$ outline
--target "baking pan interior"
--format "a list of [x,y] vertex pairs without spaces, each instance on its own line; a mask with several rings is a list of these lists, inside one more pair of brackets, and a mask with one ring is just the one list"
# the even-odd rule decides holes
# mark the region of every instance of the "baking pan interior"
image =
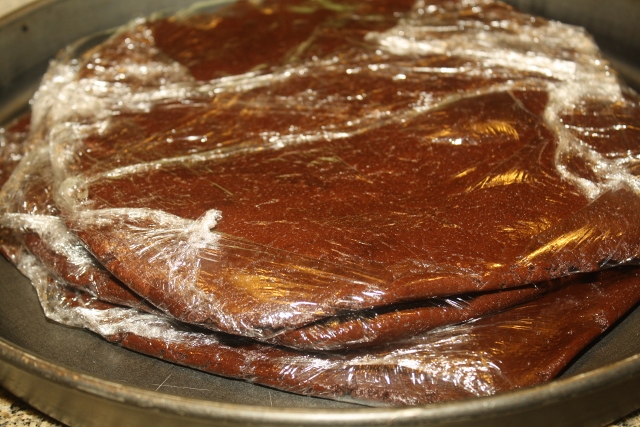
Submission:
[[[45,320],[31,286],[9,263],[0,259],[0,384],[45,412],[70,425],[113,425],[117,422],[127,425],[184,425],[185,421],[205,425],[491,425],[501,424],[536,425],[603,425],[640,407],[640,309],[636,309],[588,349],[565,371],[560,379],[546,385],[486,398],[409,408],[375,409],[348,403],[300,396],[191,370],[137,354],[107,343],[89,332],[63,327]],[[43,0],[0,19],[0,122],[4,122],[25,108],[50,58],[62,47],[78,38],[104,30],[157,10],[181,8],[193,2],[185,0],[70,0],[48,1]],[[640,88],[640,67],[637,53],[640,49],[640,2],[631,0],[603,2],[584,0],[565,2],[526,0],[510,0],[520,9],[588,28],[626,81],[636,89]]]

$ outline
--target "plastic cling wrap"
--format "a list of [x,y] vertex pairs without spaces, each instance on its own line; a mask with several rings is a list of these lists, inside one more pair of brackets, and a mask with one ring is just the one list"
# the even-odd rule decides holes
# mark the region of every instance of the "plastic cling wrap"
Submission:
[[25,114],[15,119],[4,128],[0,128],[0,181],[0,186],[6,182],[17,164],[21,160],[25,150],[25,141],[29,130],[30,114]]
[[[24,158],[3,189],[1,200],[4,212],[0,224],[28,249],[53,275],[65,281],[67,286],[87,292],[103,301],[149,311],[153,309],[106,271],[87,251],[76,236],[67,230],[51,198],[52,188],[52,174],[48,146],[36,146]],[[468,320],[483,314],[494,312],[533,298],[560,285],[560,282],[532,285],[507,291],[433,299],[385,308],[381,310],[370,310],[325,319],[321,322],[282,332],[268,339],[272,343],[286,345],[290,347],[322,350],[370,346],[409,337],[436,327]]]
[[[55,181],[55,200],[67,222],[104,266],[155,306],[181,320],[232,333],[265,338],[334,315],[431,297],[511,287],[628,261],[638,255],[640,216],[636,176],[638,105],[635,95],[622,88],[588,36],[577,28],[536,19],[493,2],[438,2],[410,7],[398,2],[267,2],[233,4],[219,13],[135,22],[78,59],[63,56],[52,65],[34,102],[34,125],[43,130],[50,145]],[[250,36],[239,22],[252,21]]]
[[[610,325],[640,298],[640,280],[637,269],[611,270],[591,276],[575,277],[566,286],[530,303],[468,324],[449,326],[395,345],[365,352],[307,353],[259,343],[246,338],[196,331],[169,318],[113,306],[72,290],[49,276],[35,258],[23,252],[18,258],[18,266],[33,281],[47,316],[68,325],[85,327],[126,348],[205,371],[301,394],[379,405],[408,405],[439,402],[476,396],[485,396],[509,389],[537,384],[553,377],[587,343]],[[601,307],[616,307],[606,311]]]
[[2,151],[11,166],[22,158],[0,193],[2,251],[33,281],[47,317],[67,325],[85,327],[129,349],[206,371],[303,394],[377,404],[416,404],[487,395],[552,379],[585,345],[640,301],[637,261],[640,241],[640,98],[619,81],[588,35],[578,28],[529,16],[492,0],[395,1],[259,0],[233,3],[213,11],[197,8],[170,16],[136,20],[105,37],[80,41],[60,54],[52,63],[32,103],[30,131],[22,121],[0,135],[3,148],[26,137],[26,154]]
[[[22,158],[26,149],[26,141],[29,128],[30,118],[30,114],[25,114],[13,120],[4,127],[0,128],[0,185],[4,185]],[[0,251],[6,258],[10,259],[15,256],[14,249],[17,243],[11,230],[5,229],[0,226]]]
[[[39,259],[42,264],[47,267],[52,274],[65,280],[71,285],[109,302],[147,310],[153,309],[138,296],[133,293],[99,265],[74,234],[68,231],[51,197],[52,187],[52,180],[48,146],[36,142],[23,157],[4,186],[0,198],[0,202],[3,215],[0,221],[4,238],[12,244],[19,242]],[[11,258],[10,244],[4,252]],[[21,135],[25,145],[29,145],[25,135]]]

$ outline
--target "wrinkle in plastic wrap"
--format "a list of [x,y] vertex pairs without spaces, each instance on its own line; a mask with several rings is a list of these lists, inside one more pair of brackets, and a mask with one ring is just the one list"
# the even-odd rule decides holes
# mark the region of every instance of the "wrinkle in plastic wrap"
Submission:
[[[408,405],[439,402],[468,397],[491,395],[504,390],[537,384],[553,377],[587,343],[604,331],[640,299],[640,279],[637,268],[610,270],[592,275],[575,276],[569,284],[536,300],[507,311],[466,324],[445,327],[394,345],[364,352],[303,352],[264,344],[245,338],[198,331],[167,317],[114,306],[73,290],[51,277],[32,255],[18,251],[18,267],[32,280],[47,316],[66,325],[84,327],[126,348],[201,370],[301,394],[376,405]],[[562,318],[563,328],[556,327]],[[616,308],[603,311],[603,306]]]
[[[314,2],[240,2],[211,15],[186,12],[167,19],[137,20],[85,54],[77,53],[84,40],[53,62],[34,101],[30,149],[2,191],[2,225],[12,233],[1,249],[33,280],[48,317],[67,325],[85,327],[127,348],[210,372],[303,394],[379,404],[416,404],[485,395],[544,382],[557,374],[579,351],[640,299],[637,270],[627,266],[592,274],[575,274],[634,261],[640,240],[637,171],[640,112],[637,95],[620,85],[590,39],[580,29],[527,16],[495,2]],[[203,332],[198,326],[244,336]],[[492,316],[467,320],[522,303]],[[290,348],[351,351],[303,352]]]
[[133,293],[96,262],[77,237],[67,229],[52,199],[52,179],[48,146],[32,141],[24,135],[9,132],[15,137],[22,136],[22,144],[31,147],[24,155],[3,187],[0,197],[0,205],[3,213],[0,222],[4,241],[8,241],[9,245],[3,245],[5,254],[11,260],[11,246],[19,242],[32,253],[56,276],[62,278],[77,288],[109,302],[147,310],[153,309],[138,296]]
[[[179,319],[222,331],[264,338],[336,315],[427,298],[510,287],[626,262],[637,257],[640,231],[637,170],[638,102],[634,94],[622,87],[589,37],[581,29],[520,14],[503,4],[490,2],[432,2],[413,5],[383,1],[367,3],[266,2],[235,4],[216,14],[135,22],[80,58],[62,57],[52,65],[34,102],[34,122],[50,143],[55,182],[55,200],[67,223],[105,267],[153,305]],[[255,20],[250,39],[239,22],[248,17]],[[222,48],[196,52],[196,46],[213,42]]]
[[4,185],[13,171],[24,155],[25,149],[25,142],[29,131],[29,127],[31,117],[30,114],[24,114],[16,118],[0,130],[0,186]]
[[[9,179],[14,170],[20,162],[23,157],[26,150],[26,141],[30,126],[30,114],[27,113],[13,119],[3,127],[0,128],[0,186],[3,186]],[[15,255],[14,248],[17,244],[11,230],[0,226],[0,251],[7,259],[11,259]],[[6,206],[4,196],[1,196],[3,200],[1,205]]]
[[[34,144],[34,148],[26,154],[4,188],[0,199],[4,212],[0,224],[28,249],[52,275],[66,282],[67,286],[87,292],[102,301],[149,311],[154,310],[107,272],[87,251],[75,235],[66,229],[51,198],[53,183],[48,147]],[[321,322],[282,332],[267,341],[300,349],[325,350],[371,346],[407,338],[442,325],[461,322],[485,314],[498,311],[536,297],[560,285],[560,282],[532,285],[506,291],[428,300],[410,304],[398,305],[382,310],[373,310],[325,319]]]

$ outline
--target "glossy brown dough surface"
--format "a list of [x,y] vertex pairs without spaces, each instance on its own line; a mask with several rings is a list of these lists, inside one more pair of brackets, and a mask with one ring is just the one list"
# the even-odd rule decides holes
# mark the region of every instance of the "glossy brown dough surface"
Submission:
[[70,290],[41,272],[33,261],[23,257],[18,265],[33,280],[48,317],[69,325],[84,326],[129,349],[207,372],[245,380],[300,394],[380,405],[408,405],[439,402],[492,394],[538,384],[554,377],[587,344],[611,325],[640,299],[640,279],[637,268],[617,268],[593,274],[574,275],[564,286],[536,300],[507,311],[466,324],[443,328],[400,343],[363,352],[302,352],[259,343],[249,339],[210,332],[199,332],[166,318],[115,307]]
[[222,341],[214,345],[194,345],[194,341],[183,343],[162,342],[128,334],[115,338],[121,345],[134,350],[210,372],[248,379],[257,383],[302,394],[383,404],[408,405],[440,402],[492,394],[543,383],[553,378],[592,340],[640,300],[640,281],[636,271],[608,271],[584,280],[578,279],[573,284],[527,304],[471,323],[440,330],[377,351],[355,352],[344,354],[293,353],[281,348]]
[[[266,338],[331,316],[432,297],[512,287],[628,261],[637,256],[640,231],[637,167],[639,108],[636,96],[619,85],[591,42],[580,30],[517,13],[501,3],[435,2],[411,9],[397,2],[335,3],[270,2],[240,3],[216,15],[176,18],[132,25],[84,56],[77,66],[62,59],[50,71],[50,84],[35,103],[40,125],[50,130],[57,202],[69,226],[112,273],[158,308],[181,320],[237,334]],[[67,114],[47,103],[56,90],[74,92]],[[237,21],[250,18],[261,23],[250,37]]]
[[[28,152],[2,192],[3,216],[1,223],[9,235],[3,241],[7,258],[13,259],[9,252],[16,252],[11,245],[16,238],[54,276],[64,281],[67,287],[87,292],[101,301],[147,311],[155,310],[105,270],[64,226],[51,196],[52,188],[51,167],[48,150],[36,147]],[[380,310],[371,310],[325,319],[320,322],[292,330],[285,331],[269,339],[269,342],[294,348],[321,350],[351,348],[378,345],[411,337],[436,327],[464,321],[532,299],[561,284],[548,283],[499,292],[446,298],[436,298],[411,304],[396,305]],[[10,126],[7,130],[8,137],[18,143],[18,136],[27,137]]]
[[[52,173],[48,149],[40,141],[29,144],[25,133],[16,134],[10,126],[7,130],[16,140],[20,137],[23,145],[32,145],[31,149],[27,151],[0,192],[0,203],[3,246],[10,249],[12,244],[18,242],[39,259],[53,275],[66,281],[70,287],[82,290],[107,302],[149,311],[152,307],[117,280],[106,270],[98,264],[77,238],[67,230],[52,199]],[[12,261],[12,250],[4,255]]]

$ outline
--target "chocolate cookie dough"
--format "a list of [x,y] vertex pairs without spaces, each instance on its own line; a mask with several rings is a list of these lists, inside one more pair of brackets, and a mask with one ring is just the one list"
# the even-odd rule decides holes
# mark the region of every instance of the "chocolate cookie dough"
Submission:
[[[132,292],[98,263],[75,236],[67,230],[51,197],[53,181],[48,147],[36,147],[27,153],[1,194],[3,214],[0,223],[9,238],[3,238],[6,255],[11,258],[8,251],[14,252],[13,244],[22,244],[54,276],[64,281],[67,287],[87,292],[101,301],[147,311],[155,311],[154,307]],[[438,298],[406,304],[393,305],[382,310],[370,310],[324,319],[320,322],[281,332],[269,338],[268,342],[300,349],[321,350],[353,348],[376,345],[411,337],[436,327],[465,321],[488,313],[495,312],[534,298],[560,285],[559,282],[526,286],[516,289],[473,295],[464,295],[448,298]]]
[[[334,316],[437,297],[508,288],[628,262],[638,256],[640,208],[637,177],[638,103],[636,95],[623,87],[583,30],[520,13],[503,4],[490,2],[431,2],[412,5],[388,1],[334,3],[295,1],[241,2],[211,14],[185,15],[135,22],[78,59],[73,51],[53,64],[34,103],[34,127],[49,142],[54,173],[54,199],[68,225],[112,274],[156,307],[180,320],[235,334],[265,338]],[[259,22],[251,32],[238,22]]]
[[611,325],[640,299],[640,281],[638,268],[617,268],[598,273],[572,276],[564,286],[536,300],[512,309],[465,324],[442,328],[393,345],[364,351],[338,352],[302,352],[261,343],[246,338],[196,330],[168,318],[113,306],[68,288],[48,275],[33,257],[23,254],[18,263],[23,272],[31,278],[48,316],[64,324],[86,327],[109,340],[132,350],[207,372],[245,380],[283,390],[306,395],[352,401],[373,405],[412,405],[483,396],[538,384],[554,377],[588,343]]

